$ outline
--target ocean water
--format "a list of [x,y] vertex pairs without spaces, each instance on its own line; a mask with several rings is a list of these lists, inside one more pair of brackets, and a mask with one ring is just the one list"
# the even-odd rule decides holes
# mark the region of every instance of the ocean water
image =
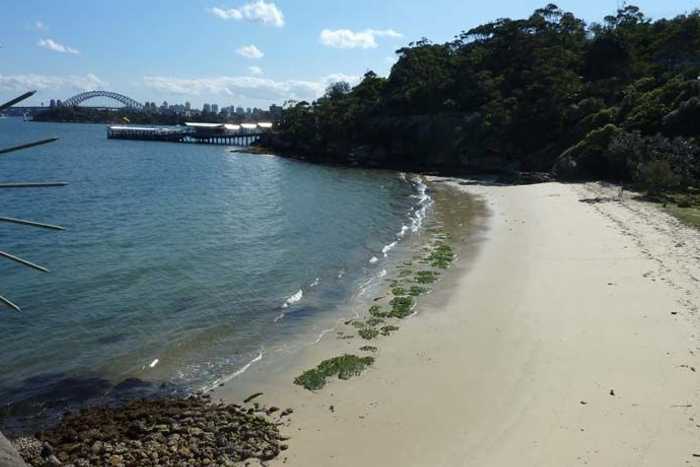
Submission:
[[0,223],[0,249],[49,267],[50,273],[40,273],[0,259],[0,293],[21,306],[22,313],[0,307],[0,424],[15,416],[34,415],[89,399],[151,386],[165,390],[192,391],[231,381],[252,365],[318,339],[325,332],[321,324],[330,317],[342,316],[353,303],[382,285],[382,276],[393,261],[399,261],[429,210],[430,200],[421,182],[398,173],[317,166],[277,157],[231,153],[231,147],[107,140],[104,125],[32,123],[10,118],[0,120],[0,147],[56,135],[58,142],[0,157],[0,181],[67,181],[66,188],[0,190],[0,215],[62,225],[67,230],[58,232]]

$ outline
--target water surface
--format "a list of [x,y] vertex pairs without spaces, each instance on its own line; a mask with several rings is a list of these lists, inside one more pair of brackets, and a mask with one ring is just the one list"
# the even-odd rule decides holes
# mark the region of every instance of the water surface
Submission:
[[66,226],[67,231],[57,232],[0,223],[0,248],[49,267],[48,275],[0,260],[0,292],[23,308],[21,313],[0,307],[0,398],[6,406],[36,396],[57,397],[56,382],[69,378],[91,381],[87,386],[103,392],[127,378],[169,383],[186,389],[198,389],[240,373],[250,364],[319,335],[324,317],[337,315],[377,277],[402,247],[387,247],[410,234],[427,199],[417,191],[417,184],[397,173],[317,166],[276,157],[235,154],[223,146],[107,140],[104,125],[51,124],[0,119],[0,147],[52,136],[60,137],[59,142],[0,157],[0,181],[67,181],[68,187],[0,191],[0,214]]

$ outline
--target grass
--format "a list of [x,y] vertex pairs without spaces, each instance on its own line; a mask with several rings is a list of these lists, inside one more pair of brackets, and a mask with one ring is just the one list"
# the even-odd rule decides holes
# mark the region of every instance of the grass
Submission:
[[408,296],[404,297],[396,297],[389,303],[392,305],[392,309],[389,315],[390,317],[402,319],[410,315],[413,308],[415,302],[413,297]]
[[339,379],[346,380],[354,376],[358,376],[368,367],[374,363],[374,358],[370,356],[364,357],[360,357],[353,355],[346,354],[341,356],[326,360],[322,362],[315,368],[306,371],[294,379],[294,383],[302,386],[308,390],[318,390],[325,386],[327,378],[337,375]]
[[683,207],[679,205],[667,205],[666,210],[672,215],[688,226],[700,229],[700,206],[691,206],[681,203]]
[[371,340],[378,336],[379,335],[379,331],[373,328],[365,327],[367,328],[360,329],[358,332],[359,336],[366,340]]
[[424,284],[430,284],[435,282],[439,273],[431,271],[418,271],[416,275],[415,279],[417,283]]
[[399,330],[399,326],[389,325],[387,326],[382,327],[380,331],[383,336],[388,336],[393,332]]

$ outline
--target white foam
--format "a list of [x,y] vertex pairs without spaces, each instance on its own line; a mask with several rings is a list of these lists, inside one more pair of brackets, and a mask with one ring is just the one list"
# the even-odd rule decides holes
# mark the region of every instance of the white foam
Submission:
[[375,256],[373,256],[369,261],[370,264],[375,264],[379,261],[377,257]]
[[388,256],[388,252],[392,250],[397,244],[399,242],[395,241],[391,243],[387,245],[386,245],[382,248],[382,252],[385,258],[386,257]]
[[320,343],[320,342],[326,334],[327,334],[335,330],[335,328],[328,328],[330,329],[326,329],[321,332],[318,337],[313,343],[313,345]]
[[413,213],[411,217],[411,223],[410,230],[415,233],[420,229],[427,215],[427,210],[432,204],[432,200],[427,191],[427,186],[417,177],[412,180],[415,184],[418,194],[412,196],[418,199],[418,206]]
[[230,375],[217,379],[210,384],[202,388],[202,392],[208,392],[223,384],[228,382],[246,372],[253,364],[262,360],[264,352],[261,350],[257,356],[247,363],[242,367]]
[[320,282],[320,278],[318,276],[310,285],[312,288],[317,286]]
[[300,301],[303,297],[303,291],[304,290],[300,289],[299,290],[288,298],[282,306],[282,308],[287,308],[291,305]]
[[337,276],[338,279],[340,279],[344,276],[345,272],[344,270],[340,270]]
[[387,271],[388,270],[384,269],[379,273],[378,277],[381,278],[385,277],[387,275]]
[[153,360],[149,365],[150,368],[154,368],[159,362],[159,359],[157,358]]

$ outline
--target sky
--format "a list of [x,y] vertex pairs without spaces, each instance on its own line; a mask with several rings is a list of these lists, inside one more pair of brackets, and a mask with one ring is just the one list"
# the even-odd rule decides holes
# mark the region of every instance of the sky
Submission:
[[[123,0],[116,2],[85,0],[2,0],[0,38],[0,100],[6,100],[29,89],[39,90],[27,105],[48,104],[50,99],[66,99],[82,91],[98,89],[117,92],[140,101],[179,103],[189,102],[197,108],[206,103],[266,108],[273,103],[281,104],[288,99],[311,100],[319,97],[330,83],[339,80],[356,81],[369,69],[386,76],[396,59],[395,51],[411,42],[426,37],[436,42],[451,40],[459,32],[498,18],[520,18],[545,5],[547,1],[515,0],[218,0]],[[621,2],[614,0],[566,0],[556,4],[590,23],[614,12]],[[693,0],[641,0],[634,2],[651,18],[671,17],[691,11],[699,5]]]

